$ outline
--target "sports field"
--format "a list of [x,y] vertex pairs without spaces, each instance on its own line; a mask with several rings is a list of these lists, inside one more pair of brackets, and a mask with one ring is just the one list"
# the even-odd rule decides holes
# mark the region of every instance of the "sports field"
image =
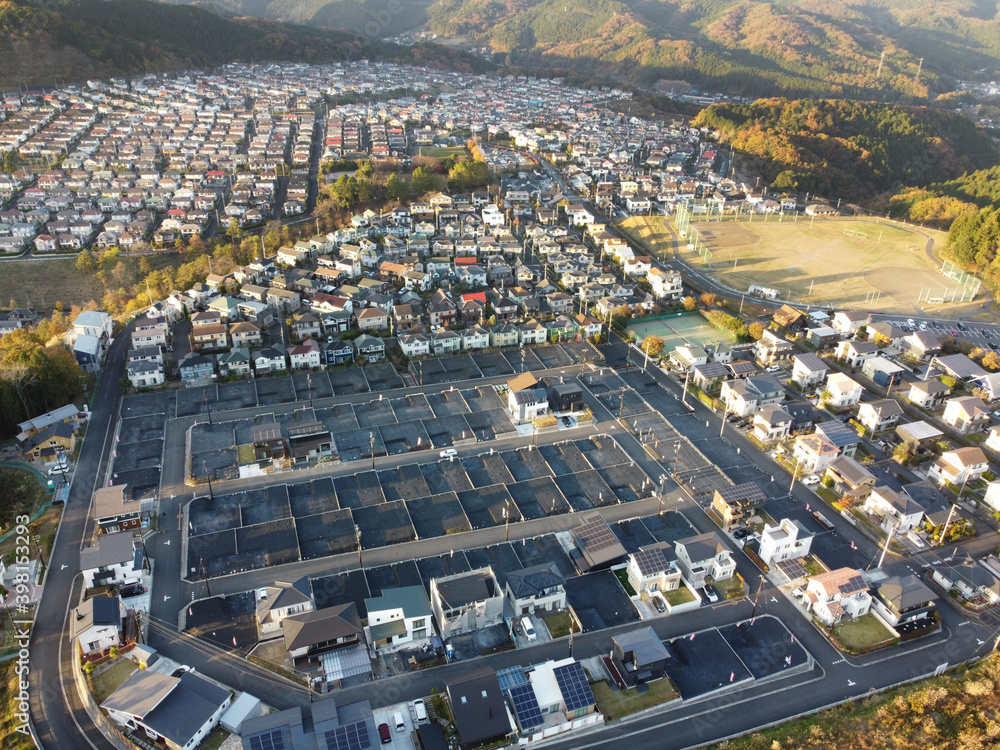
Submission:
[[[755,285],[778,289],[781,299],[800,304],[831,305],[913,313],[917,308],[940,314],[959,313],[971,306],[918,303],[918,299],[950,296],[957,285],[943,276],[926,251],[929,238],[936,250],[943,247],[947,234],[933,230],[913,231],[894,222],[871,219],[783,219],[755,216],[753,220],[699,221],[693,223],[712,255],[710,273],[715,279],[739,292]],[[673,240],[663,217],[635,217],[624,222],[622,228],[651,253],[671,252]],[[706,268],[705,261],[681,240],[681,256],[695,268]]]
[[733,340],[729,334],[718,330],[699,315],[691,315],[682,317],[653,320],[640,319],[632,322],[627,326],[627,330],[634,333],[640,341],[648,336],[658,336],[664,340],[664,351],[667,355],[678,346],[689,344],[703,347],[707,344],[722,342],[731,344]]

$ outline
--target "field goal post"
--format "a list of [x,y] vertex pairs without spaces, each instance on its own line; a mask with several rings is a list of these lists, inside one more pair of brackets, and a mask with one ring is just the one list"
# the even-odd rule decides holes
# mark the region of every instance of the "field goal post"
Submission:
[[970,301],[975,298],[980,290],[981,284],[981,280],[971,273],[963,270],[953,262],[947,260],[943,262],[941,270],[944,276],[958,283],[962,288],[961,297],[961,301],[966,301],[966,297]]

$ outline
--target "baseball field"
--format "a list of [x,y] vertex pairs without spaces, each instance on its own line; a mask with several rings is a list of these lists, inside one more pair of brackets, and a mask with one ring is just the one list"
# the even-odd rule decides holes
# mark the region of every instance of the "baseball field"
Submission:
[[[886,220],[860,219],[783,218],[754,216],[753,220],[697,221],[692,224],[711,253],[710,266],[682,240],[680,246],[681,256],[694,267],[706,270],[713,278],[737,291],[746,291],[751,284],[777,289],[781,299],[800,304],[830,305],[912,313],[918,309],[939,314],[958,313],[970,307],[935,302],[956,289],[956,283],[944,277],[927,252],[929,240],[936,249],[942,248],[947,234],[933,230],[914,230]],[[661,257],[671,251],[673,238],[662,217],[634,217],[624,221],[621,228],[648,251]]]

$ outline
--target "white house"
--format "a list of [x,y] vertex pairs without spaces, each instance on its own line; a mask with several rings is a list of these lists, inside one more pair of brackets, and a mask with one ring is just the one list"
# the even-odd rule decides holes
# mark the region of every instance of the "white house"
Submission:
[[835,408],[841,408],[853,405],[860,402],[863,390],[859,384],[843,373],[833,372],[828,375],[825,390],[829,392],[830,396],[828,403]]
[[650,283],[653,295],[659,299],[675,299],[680,297],[683,292],[683,281],[680,273],[672,270],[665,270],[654,267],[649,270],[646,275],[646,280]]
[[136,544],[131,533],[127,532],[98,535],[94,545],[80,551],[80,566],[83,576],[85,589],[101,586],[119,584],[128,579],[141,577],[143,565],[143,548],[141,544]]
[[898,403],[893,399],[883,399],[875,401],[861,403],[858,412],[858,420],[869,432],[877,432],[895,427],[903,412]]
[[981,448],[970,446],[944,452],[928,469],[928,478],[940,484],[949,483],[957,486],[969,481],[974,481],[984,474],[989,468],[988,460]]
[[860,571],[849,568],[841,568],[811,577],[807,585],[804,600],[808,609],[812,611],[817,619],[829,627],[836,625],[845,615],[855,619],[868,613],[871,606],[871,597],[868,591],[869,587]]
[[505,585],[505,594],[515,616],[531,614],[537,611],[557,611],[565,608],[567,603],[563,577],[559,572],[554,563],[548,562],[509,572]]
[[667,591],[676,589],[681,586],[681,572],[676,560],[668,560],[669,542],[659,542],[641,548],[636,552],[629,555],[626,566],[628,580],[634,591],[641,595],[645,592]]
[[442,638],[446,640],[454,636],[502,623],[505,597],[491,568],[487,567],[432,579],[430,585],[431,606]]
[[839,343],[835,350],[835,356],[839,359],[844,361],[847,366],[852,367],[857,367],[863,364],[867,360],[878,356],[880,350],[877,344],[873,342],[865,341],[847,340]]
[[173,750],[191,750],[199,745],[213,730],[232,701],[232,692],[202,677],[189,668],[183,668],[179,675],[141,669],[137,670],[100,705],[114,722],[133,731],[139,730],[153,744]]
[[961,433],[966,434],[977,431],[985,430],[990,425],[990,409],[980,398],[970,396],[950,399],[946,403],[945,409],[942,418],[945,423],[953,427]]
[[840,453],[839,448],[821,435],[815,434],[797,436],[793,448],[793,456],[801,470],[800,474],[807,472],[823,473]]
[[83,654],[87,655],[97,653],[121,645],[122,624],[127,613],[124,605],[118,597],[98,596],[86,600],[70,612],[70,638],[77,641]]
[[398,343],[404,355],[410,358],[421,356],[426,356],[430,354],[430,340],[426,335],[418,333],[419,334],[406,334],[398,336]]
[[289,348],[288,351],[292,370],[298,370],[319,368],[323,361],[323,357],[320,345],[315,339],[308,339],[301,344]]
[[865,312],[855,311],[839,311],[834,314],[831,323],[831,327],[845,336],[853,334],[857,329],[866,324],[869,314]]
[[279,581],[258,591],[257,596],[256,615],[258,635],[261,640],[280,637],[282,633],[281,623],[286,617],[312,611],[314,607],[309,586],[308,578],[304,577],[294,582]]
[[166,379],[164,367],[161,363],[141,360],[128,362],[126,373],[129,380],[134,388],[153,387],[163,384]]
[[761,534],[759,557],[769,566],[784,560],[804,558],[810,553],[813,536],[797,521],[785,518],[777,525],[765,524]]
[[805,388],[821,383],[830,369],[818,355],[810,353],[800,353],[793,356],[793,366],[791,379],[797,382],[801,387]]
[[735,563],[729,550],[717,532],[710,532],[675,541],[675,549],[682,575],[695,588],[702,586],[709,577],[715,580],[730,579],[735,572]]
[[369,622],[365,628],[367,643],[376,649],[385,646],[424,640],[434,633],[431,621],[432,611],[428,597],[422,585],[383,589],[381,596],[366,599],[366,608]]
[[932,617],[936,596],[920,579],[915,573],[903,576],[892,576],[883,580],[877,584],[876,592],[872,600],[872,608],[894,628],[904,624],[917,622]]
[[891,530],[899,534],[904,533],[918,527],[924,517],[925,509],[906,493],[898,493],[887,487],[882,486],[874,488],[864,503],[862,510],[870,516],[874,522],[887,532]]
[[76,335],[89,335],[106,341],[112,337],[114,321],[111,315],[103,312],[86,310],[88,311],[81,312],[73,322],[73,328]]

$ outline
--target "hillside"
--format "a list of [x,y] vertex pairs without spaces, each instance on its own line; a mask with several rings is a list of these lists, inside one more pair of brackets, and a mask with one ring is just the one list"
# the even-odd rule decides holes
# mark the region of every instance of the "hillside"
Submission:
[[974,170],[995,166],[1000,158],[990,138],[966,118],[943,111],[879,103],[832,100],[801,100],[769,99],[747,105],[723,104],[707,107],[694,122],[718,130],[722,141],[735,149],[750,172],[758,173],[777,190],[794,190],[866,203],[879,194],[904,186],[924,186]]
[[[437,0],[427,11],[430,29],[441,35],[466,35],[473,43],[490,45],[496,52],[509,55],[510,61],[568,68],[615,75],[650,85],[659,80],[685,80],[695,85],[734,90],[753,95],[834,96],[880,99],[905,95],[922,99],[950,88],[951,79],[969,70],[1000,68],[1000,25],[995,4],[980,0],[954,0],[945,4],[930,0],[853,0],[833,4],[820,0],[787,0],[783,2],[754,2],[742,0]],[[877,75],[881,51],[887,52],[880,79]]]
[[428,44],[410,48],[391,45],[349,32],[306,28],[256,19],[228,20],[194,6],[174,6],[140,0],[71,0],[56,5],[28,0],[0,0],[0,88],[12,88],[22,84],[45,85],[111,75],[194,67],[208,67],[232,61],[290,60],[316,63],[355,59],[364,57],[437,66],[472,72],[490,67],[486,62],[456,50]]

